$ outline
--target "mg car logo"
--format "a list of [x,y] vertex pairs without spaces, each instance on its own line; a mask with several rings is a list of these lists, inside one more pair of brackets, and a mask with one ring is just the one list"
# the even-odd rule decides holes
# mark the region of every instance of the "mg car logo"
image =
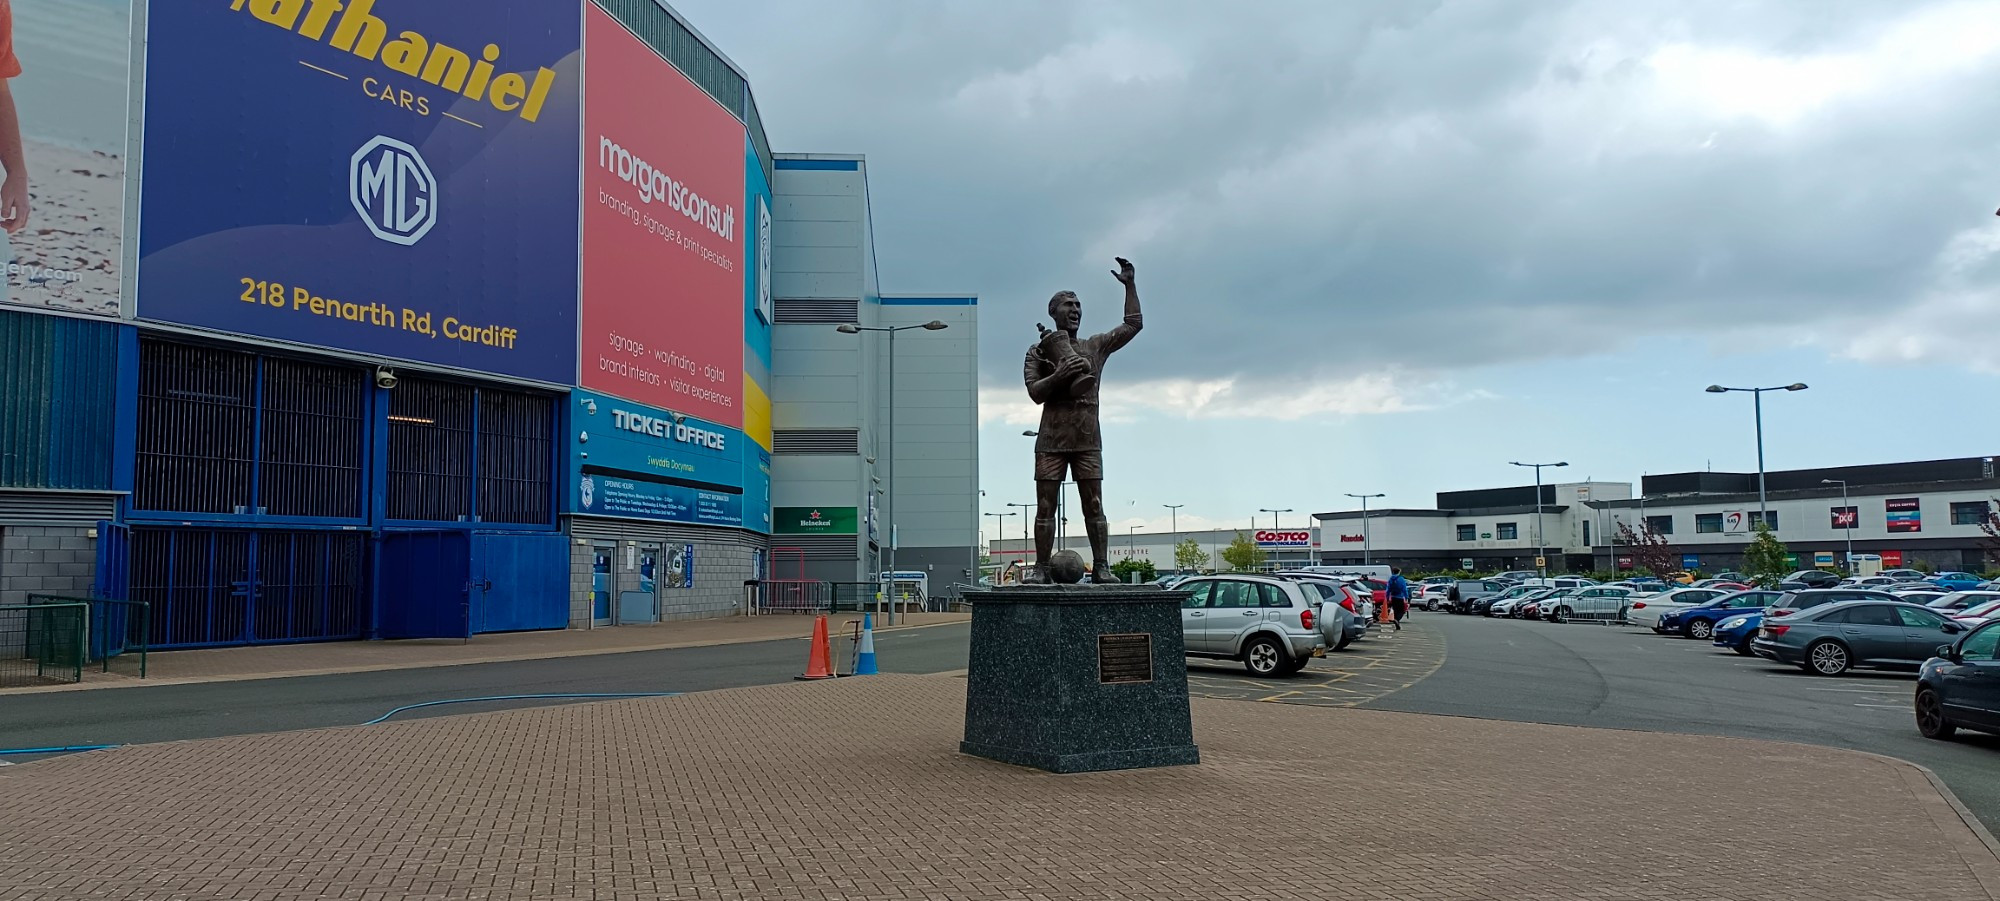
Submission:
[[354,208],[375,237],[388,242],[407,246],[416,244],[435,225],[437,216],[437,181],[416,148],[405,142],[377,135],[353,154],[350,166],[350,198]]

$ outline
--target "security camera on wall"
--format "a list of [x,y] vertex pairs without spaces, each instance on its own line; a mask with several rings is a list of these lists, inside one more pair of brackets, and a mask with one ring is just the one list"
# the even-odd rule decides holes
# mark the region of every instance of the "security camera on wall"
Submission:
[[393,389],[398,384],[398,380],[393,371],[387,368],[378,368],[375,378],[375,384],[382,389]]

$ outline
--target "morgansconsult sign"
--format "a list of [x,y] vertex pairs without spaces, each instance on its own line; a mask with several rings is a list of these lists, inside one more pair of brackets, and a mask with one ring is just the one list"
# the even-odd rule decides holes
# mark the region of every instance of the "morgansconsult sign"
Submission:
[[744,426],[745,232],[760,227],[757,211],[746,211],[744,130],[737,119],[604,11],[585,3],[585,37],[588,50],[585,84],[580,386],[739,428]]
[[566,384],[576,375],[580,17],[575,2],[497,3],[480,0],[177,0],[149,5],[137,314],[146,319]]

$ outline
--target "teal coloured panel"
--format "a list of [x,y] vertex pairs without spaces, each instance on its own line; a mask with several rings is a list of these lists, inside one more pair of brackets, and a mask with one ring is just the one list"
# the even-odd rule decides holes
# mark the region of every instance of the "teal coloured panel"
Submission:
[[110,490],[116,415],[118,323],[0,310],[0,488]]

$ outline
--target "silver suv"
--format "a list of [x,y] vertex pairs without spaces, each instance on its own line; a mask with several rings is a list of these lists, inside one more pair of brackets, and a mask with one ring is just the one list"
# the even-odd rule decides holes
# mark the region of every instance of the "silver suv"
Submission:
[[1176,585],[1176,590],[1191,593],[1182,603],[1183,633],[1187,656],[1242,661],[1251,675],[1261,677],[1288,676],[1300,671],[1325,643],[1321,630],[1318,591],[1286,579],[1246,574],[1196,577]]

